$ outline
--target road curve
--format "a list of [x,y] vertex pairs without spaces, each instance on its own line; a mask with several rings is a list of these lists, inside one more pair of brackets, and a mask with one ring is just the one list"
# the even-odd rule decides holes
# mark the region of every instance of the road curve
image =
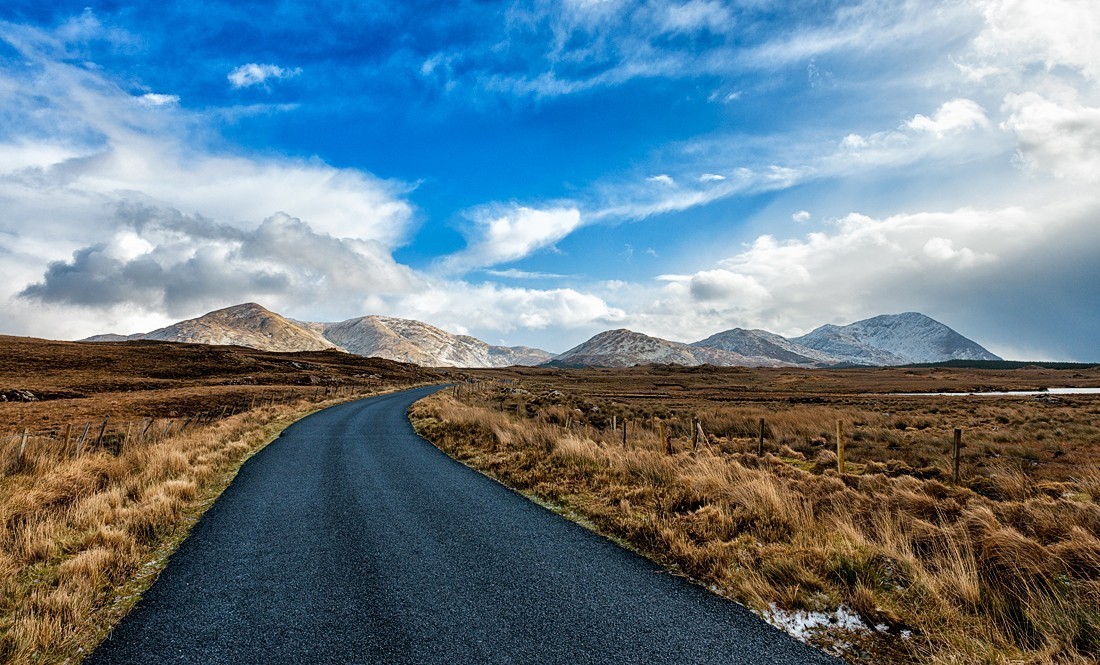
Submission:
[[769,626],[743,608],[706,592],[531,502],[445,456],[414,433],[406,417],[407,407],[434,390],[428,387],[332,407],[302,420],[243,466],[237,478],[198,523],[140,602],[86,662],[95,665],[121,663],[719,663],[838,663]]

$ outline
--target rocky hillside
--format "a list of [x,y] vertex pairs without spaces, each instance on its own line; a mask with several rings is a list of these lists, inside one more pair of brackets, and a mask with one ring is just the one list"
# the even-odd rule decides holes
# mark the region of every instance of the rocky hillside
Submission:
[[220,310],[147,333],[127,336],[99,335],[88,341],[120,341],[142,339],[243,346],[269,351],[315,351],[333,348],[354,354],[434,367],[498,367],[547,364],[568,367],[628,367],[640,364],[662,364],[767,367],[825,367],[838,364],[854,364],[880,366],[960,360],[1001,360],[997,356],[943,324],[916,312],[879,316],[844,326],[825,325],[801,337],[790,339],[762,330],[731,329],[691,344],[670,341],[623,329],[606,331],[556,357],[540,348],[495,346],[468,335],[456,335],[415,320],[381,316],[366,316],[335,323],[318,323],[293,321],[252,302]]
[[253,302],[211,312],[201,317],[184,321],[147,333],[125,336],[110,334],[94,336],[85,341],[161,340],[219,345],[236,345],[268,351],[314,351],[334,348],[358,355],[382,358],[432,367],[504,367],[514,365],[537,365],[550,360],[552,355],[542,350],[525,347],[494,346],[470,336],[456,335],[417,321],[381,316],[367,316],[336,323],[315,323],[290,320]]
[[715,348],[745,356],[759,365],[764,366],[779,364],[804,367],[816,367],[832,365],[842,361],[834,356],[796,343],[779,335],[761,330],[749,330],[736,328],[718,333],[691,345],[698,348]]
[[381,316],[366,316],[337,323],[321,324],[324,338],[349,352],[365,356],[385,358],[427,366],[476,367],[504,367],[514,365],[537,365],[550,360],[552,356],[547,352],[527,347],[511,347],[493,346],[471,336],[455,335],[419,321]]
[[675,364],[689,366],[705,364],[726,365],[746,365],[750,363],[749,359],[734,353],[712,348],[695,348],[689,345],[653,337],[625,329],[619,329],[600,333],[583,343],[557,356],[548,364],[564,367],[628,367],[640,364]]
[[270,351],[284,352],[325,350],[337,346],[323,337],[317,332],[254,303],[247,303],[211,312],[201,317],[187,320],[147,333],[126,336],[112,335],[102,335],[91,337],[87,341],[155,340],[197,343],[215,345],[235,345]]

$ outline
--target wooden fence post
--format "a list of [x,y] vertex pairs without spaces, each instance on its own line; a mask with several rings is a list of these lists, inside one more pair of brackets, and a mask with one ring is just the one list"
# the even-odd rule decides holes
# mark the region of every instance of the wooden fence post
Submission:
[[697,418],[696,421],[696,428],[698,432],[700,442],[707,446],[708,450],[711,449],[711,443],[705,432],[701,423]]
[[963,446],[962,441],[962,432],[961,428],[955,428],[952,450],[952,480],[953,484],[958,485],[960,478],[960,451]]
[[845,472],[845,446],[842,433],[842,421],[838,419],[836,422],[837,459],[837,468],[839,473],[843,475]]
[[693,417],[692,422],[692,453],[696,452],[699,442],[699,437],[698,433],[699,425],[699,421],[697,417]]
[[106,416],[101,427],[101,429],[95,444],[96,448],[99,448],[106,430],[109,420],[109,416]]
[[83,445],[85,441],[91,426],[91,422],[87,422],[85,426],[81,436],[77,444],[75,452],[73,457],[79,457],[83,449]]
[[760,417],[759,424],[759,434],[757,450],[757,456],[762,457],[764,453],[765,427],[765,419]]
[[64,440],[63,447],[63,451],[67,452],[69,448],[69,442],[70,444],[72,426],[71,423],[67,423],[66,427]]
[[28,437],[28,429],[24,428],[22,432],[21,441],[19,451],[19,463],[22,464],[25,459],[25,453]]
[[663,419],[658,419],[659,428],[660,444],[666,448],[666,453],[671,454],[671,449],[670,440],[666,440],[665,431],[665,427]]
[[628,441],[627,438],[627,430],[629,421],[624,419],[622,430],[622,443],[624,450],[627,446]]

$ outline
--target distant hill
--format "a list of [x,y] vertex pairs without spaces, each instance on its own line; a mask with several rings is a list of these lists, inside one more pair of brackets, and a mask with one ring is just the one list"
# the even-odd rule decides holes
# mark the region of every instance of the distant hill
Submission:
[[386,358],[428,366],[481,367],[502,367],[516,365],[537,365],[550,360],[553,355],[544,351],[527,347],[507,347],[490,345],[472,336],[455,335],[419,321],[381,316],[366,316],[337,323],[321,324],[324,338],[349,352],[365,356]]
[[554,357],[550,353],[533,348],[493,346],[471,336],[455,335],[418,321],[383,316],[367,316],[336,323],[318,323],[293,321],[254,303],[246,303],[215,311],[147,333],[125,336],[109,334],[90,337],[85,341],[157,340],[222,345],[236,345],[269,351],[315,351],[333,348],[361,356],[376,357],[434,367],[502,367],[514,365],[537,365]]
[[269,310],[255,303],[247,303],[207,313],[200,317],[183,321],[147,333],[127,336],[111,335],[97,335],[85,341],[156,340],[221,345],[238,345],[262,350],[279,352],[324,350],[339,346],[327,340],[320,334]]
[[675,364],[689,366],[705,364],[726,365],[740,365],[748,363],[748,359],[736,354],[713,348],[695,348],[686,344],[670,341],[623,329],[599,333],[587,341],[555,357],[549,364],[553,366],[568,367],[596,366],[601,367],[628,367],[640,364]]
[[839,365],[885,366],[954,361],[1000,361],[998,357],[941,323],[918,313],[879,316],[845,326],[825,325],[799,338],[790,339],[765,331],[736,328],[718,333],[698,342],[684,344],[652,337],[625,329],[604,332],[554,358],[549,364],[556,366],[628,367],[639,364],[677,364],[689,366],[705,364],[759,367],[825,367]]
[[735,353],[755,360],[761,365],[780,363],[808,367],[833,365],[843,361],[835,356],[798,344],[779,335],[761,330],[748,330],[736,328],[710,336],[706,339],[690,344],[694,347],[715,348]]
[[565,367],[628,367],[641,364],[661,364],[766,367],[826,367],[836,365],[899,365],[956,361],[1000,361],[995,355],[941,323],[917,312],[878,316],[844,326],[826,325],[793,340],[762,330],[731,329],[690,344],[671,341],[624,329],[606,331],[557,356],[536,348],[495,346],[471,336],[453,334],[416,320],[370,315],[333,323],[294,321],[252,302],[222,309],[147,333],[125,336],[108,334],[91,337],[86,341],[158,340],[223,345],[238,345],[268,351],[314,351],[334,349],[362,356],[383,358],[425,366],[485,368],[543,364]]

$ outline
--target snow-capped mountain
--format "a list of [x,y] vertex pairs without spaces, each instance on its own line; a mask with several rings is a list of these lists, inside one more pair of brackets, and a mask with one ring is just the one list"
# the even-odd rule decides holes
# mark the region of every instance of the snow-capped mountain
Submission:
[[875,365],[894,365],[941,362],[951,360],[1002,360],[973,341],[964,337],[947,326],[920,313],[908,312],[902,314],[878,316],[843,326],[825,325],[791,341],[837,358],[844,363]]
[[919,313],[879,316],[845,326],[825,325],[804,336],[790,339],[762,330],[733,329],[721,332],[689,345],[657,338],[623,329],[604,332],[558,356],[549,364],[559,366],[629,367],[638,364],[667,363],[685,365],[711,364],[724,366],[777,367],[825,367],[841,364],[881,366],[961,360],[1000,360],[995,355],[941,323]]

